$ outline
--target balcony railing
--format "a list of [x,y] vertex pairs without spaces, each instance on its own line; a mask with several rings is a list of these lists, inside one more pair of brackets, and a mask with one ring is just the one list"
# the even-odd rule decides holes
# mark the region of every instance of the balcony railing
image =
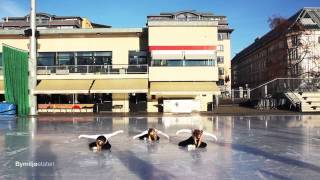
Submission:
[[115,64],[113,65],[73,65],[53,66],[38,66],[37,69],[37,74],[39,75],[60,74],[68,74],[73,73],[90,74],[148,74],[148,66],[147,64],[141,65],[135,65],[119,64]]

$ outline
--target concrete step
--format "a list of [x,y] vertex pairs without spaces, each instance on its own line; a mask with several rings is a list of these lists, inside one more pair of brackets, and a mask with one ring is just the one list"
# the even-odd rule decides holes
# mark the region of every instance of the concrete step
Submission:
[[[320,102],[320,95],[319,97],[313,96],[308,97],[310,96],[306,97],[302,97],[301,99],[310,101],[315,100],[319,100]],[[299,98],[300,100],[300,97]]]
[[320,112],[320,106],[311,106],[313,105],[306,106],[302,105],[302,112]]
[[302,104],[308,105],[319,106],[320,106],[320,101],[302,101]]
[[300,94],[302,93],[294,93],[301,96],[311,96],[309,97],[314,96],[320,96],[320,92],[303,92],[305,93]]

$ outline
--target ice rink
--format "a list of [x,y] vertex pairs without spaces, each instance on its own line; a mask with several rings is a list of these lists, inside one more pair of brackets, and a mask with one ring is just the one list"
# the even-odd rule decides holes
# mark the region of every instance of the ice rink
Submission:
[[[5,118],[0,118],[0,179],[124,179],[128,180],[141,179],[256,179],[319,179],[320,175],[320,115],[282,116],[243,116],[239,117],[223,116],[182,116],[165,115],[161,117],[73,117],[54,116],[13,119],[9,121]],[[217,136],[219,141],[214,141],[209,138],[204,139],[208,145],[206,149],[189,151],[177,146],[178,142],[188,138],[190,134],[175,135],[176,131],[185,128],[200,128]],[[124,130],[123,134],[116,135],[110,139],[111,151],[105,151],[98,153],[90,151],[88,147],[89,139],[78,139],[79,134],[89,134],[110,133],[117,130]],[[170,136],[170,141],[161,135],[158,143],[150,143],[140,140],[132,140],[133,136],[149,128],[150,127],[157,128]]]

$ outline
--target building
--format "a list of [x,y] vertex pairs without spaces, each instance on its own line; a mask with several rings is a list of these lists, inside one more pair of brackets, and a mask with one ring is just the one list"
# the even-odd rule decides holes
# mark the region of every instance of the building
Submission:
[[[92,28],[39,28],[38,46],[37,73],[38,84],[36,90],[39,112],[97,111],[130,112],[144,111],[151,112],[183,112],[206,111],[212,109],[214,98],[222,93],[216,83],[224,84],[223,89],[228,89],[229,82],[224,83],[230,73],[230,35],[232,31],[228,26],[225,16],[216,16],[210,13],[201,13],[194,11],[182,11],[179,12],[148,16],[147,27],[143,28],[112,28],[108,27]],[[0,44],[4,43],[24,50],[28,49],[29,38],[25,37],[23,29],[5,29],[0,31]]]
[[234,88],[245,87],[254,88],[264,83],[277,78],[315,78],[319,77],[320,53],[320,8],[303,8],[291,17],[284,21],[262,37],[257,39],[250,45],[235,56],[232,60],[232,87]]
[[[37,13],[36,18],[37,25],[37,29],[64,29],[85,28],[110,28],[111,26],[93,23],[88,20],[88,19],[80,17],[74,16],[59,16],[53,15],[46,13]],[[11,29],[26,29],[30,27],[30,16],[28,15],[24,17],[8,17],[2,18],[3,22],[0,22],[0,29],[10,30]]]

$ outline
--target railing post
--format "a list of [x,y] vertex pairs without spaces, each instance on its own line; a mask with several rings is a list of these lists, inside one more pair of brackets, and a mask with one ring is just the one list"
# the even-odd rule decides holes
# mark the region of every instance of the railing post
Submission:
[[243,98],[243,87],[239,87],[239,98]]
[[233,103],[234,101],[234,89],[232,89],[231,92],[231,97]]
[[268,88],[266,84],[264,87],[264,96],[265,98],[268,94]]

